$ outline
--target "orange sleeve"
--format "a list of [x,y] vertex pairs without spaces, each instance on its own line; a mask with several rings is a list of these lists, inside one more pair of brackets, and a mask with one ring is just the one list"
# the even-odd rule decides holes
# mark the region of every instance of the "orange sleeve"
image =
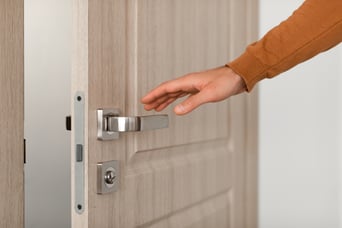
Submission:
[[227,65],[244,79],[248,91],[251,91],[255,84],[259,81],[265,78],[271,78],[320,53],[329,49],[338,44],[342,41],[342,0],[306,0],[289,18],[271,30],[260,40],[248,46],[246,50],[241,56],[229,63]]

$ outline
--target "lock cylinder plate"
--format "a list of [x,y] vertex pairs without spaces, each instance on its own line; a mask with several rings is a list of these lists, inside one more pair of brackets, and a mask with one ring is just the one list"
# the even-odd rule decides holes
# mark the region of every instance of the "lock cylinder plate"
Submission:
[[97,193],[100,194],[104,194],[114,192],[118,190],[119,186],[119,162],[117,161],[110,161],[108,162],[102,162],[97,164]]

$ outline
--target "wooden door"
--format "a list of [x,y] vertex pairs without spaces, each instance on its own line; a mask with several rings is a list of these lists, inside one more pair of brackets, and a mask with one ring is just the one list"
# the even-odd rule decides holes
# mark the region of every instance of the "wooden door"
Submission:
[[24,23],[24,0],[2,0],[0,3],[0,228],[24,228],[24,138],[24,92],[23,88],[24,82]]
[[[90,0],[74,0],[73,96],[84,94],[85,125],[84,158],[84,211],[78,213],[75,204],[80,183],[79,176],[75,175],[76,164],[75,145],[72,154],[72,192],[73,196],[72,209],[72,228],[100,228],[167,227],[220,228],[257,227],[256,194],[257,155],[256,150],[256,96],[241,95],[220,103],[207,105],[186,116],[180,117],[174,115],[170,107],[164,113],[169,115],[169,128],[146,132],[121,134],[118,140],[100,142],[97,138],[97,123],[96,110],[100,108],[120,108],[123,116],[154,115],[158,113],[144,111],[139,101],[145,93],[161,82],[191,72],[221,66],[242,52],[246,44],[256,37],[256,0],[109,0],[104,1]],[[109,194],[97,195],[97,163],[117,160],[120,164],[119,185],[118,191]],[[73,118],[77,118],[73,112]]]

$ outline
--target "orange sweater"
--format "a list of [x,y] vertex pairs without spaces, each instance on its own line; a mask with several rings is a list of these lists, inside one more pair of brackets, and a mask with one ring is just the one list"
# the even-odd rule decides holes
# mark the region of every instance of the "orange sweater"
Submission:
[[301,7],[294,12],[292,16],[270,31],[260,40],[248,46],[245,52],[239,57],[233,61],[227,64],[231,68],[244,79],[248,91],[252,90],[253,86],[259,81],[265,78],[271,78],[322,52],[327,50],[338,44],[342,41],[342,0],[306,0]]

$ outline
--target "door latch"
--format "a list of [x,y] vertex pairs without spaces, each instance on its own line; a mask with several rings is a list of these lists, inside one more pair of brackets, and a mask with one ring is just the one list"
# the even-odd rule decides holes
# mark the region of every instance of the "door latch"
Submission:
[[167,128],[169,124],[168,115],[158,115],[144,116],[124,117],[120,117],[120,109],[98,109],[97,112],[98,129],[97,136],[99,140],[110,140],[119,139],[119,132],[136,132],[166,128]]

